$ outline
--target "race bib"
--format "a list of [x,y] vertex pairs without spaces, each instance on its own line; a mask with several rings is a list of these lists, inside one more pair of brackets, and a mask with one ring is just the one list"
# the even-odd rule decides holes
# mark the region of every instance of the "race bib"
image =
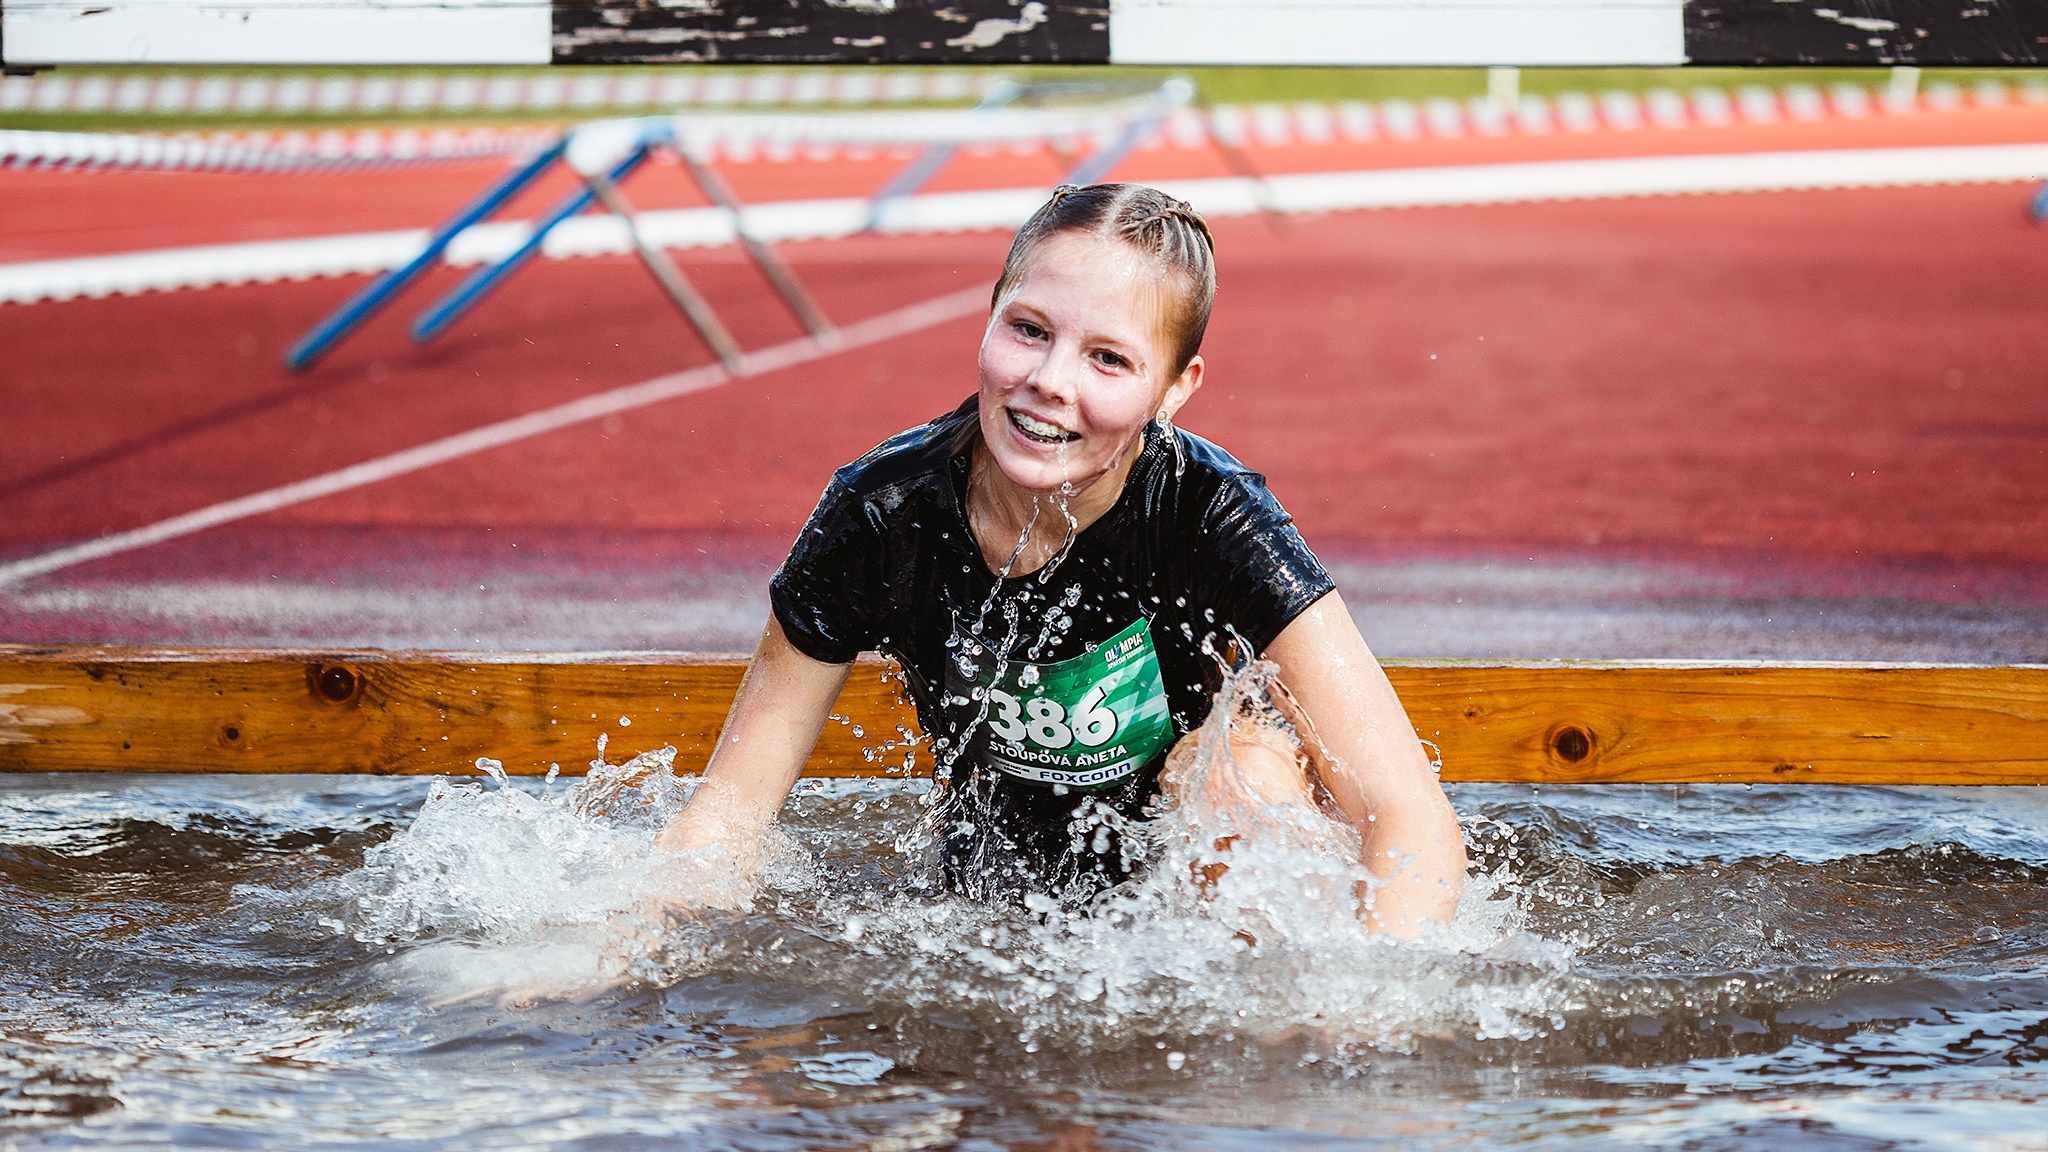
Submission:
[[[1142,617],[1091,652],[1046,665],[1015,661],[1000,670],[982,669],[979,684],[953,684],[955,695],[970,695],[972,687],[985,689],[986,717],[968,739],[982,762],[999,771],[1035,783],[1089,791],[1114,785],[1148,765],[1171,745],[1175,735],[1148,620]],[[958,668],[948,678],[962,681]]]

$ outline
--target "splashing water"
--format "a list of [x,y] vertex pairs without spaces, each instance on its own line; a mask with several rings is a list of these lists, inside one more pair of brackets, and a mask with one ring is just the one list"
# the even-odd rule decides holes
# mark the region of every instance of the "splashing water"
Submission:
[[348,936],[370,946],[406,946],[403,968],[430,999],[525,987],[563,995],[629,980],[660,987],[717,972],[802,978],[876,1010],[971,1023],[976,1032],[1071,1055],[1131,1049],[1169,1035],[1182,1055],[1280,1043],[1325,1061],[1371,1050],[1407,1050],[1431,1035],[1487,1040],[1534,1035],[1546,1028],[1570,951],[1524,932],[1518,907],[1493,876],[1474,877],[1455,922],[1412,944],[1369,934],[1359,916],[1376,878],[1357,863],[1352,830],[1313,812],[1235,804],[1228,730],[1272,676],[1271,665],[1252,665],[1225,681],[1189,770],[1186,802],[1155,820],[1128,825],[1108,809],[1091,809],[1070,831],[1082,839],[1115,830],[1152,860],[1140,877],[1075,912],[1038,897],[1022,908],[982,905],[936,892],[928,855],[912,849],[878,869],[872,847],[902,837],[906,804],[875,802],[870,816],[828,842],[804,843],[780,832],[757,888],[741,883],[729,859],[682,861],[655,851],[652,838],[686,800],[693,782],[675,777],[671,747],[608,765],[600,755],[582,783],[536,795],[511,784],[492,760],[478,765],[496,784],[437,782],[413,824],[371,852],[348,878]]
[[[720,848],[674,858],[654,851],[653,838],[686,803],[696,781],[676,778],[673,746],[643,753],[615,765],[604,761],[604,739],[585,779],[556,795],[552,772],[540,797],[513,786],[499,762],[482,757],[475,766],[497,785],[437,779],[411,828],[367,853],[364,865],[345,882],[355,890],[348,919],[330,925],[363,944],[434,944],[408,953],[406,963],[453,996],[484,990],[529,988],[541,994],[607,986],[622,979],[666,907],[728,908],[745,906],[754,891]],[[786,836],[771,831],[770,861],[787,860]]]

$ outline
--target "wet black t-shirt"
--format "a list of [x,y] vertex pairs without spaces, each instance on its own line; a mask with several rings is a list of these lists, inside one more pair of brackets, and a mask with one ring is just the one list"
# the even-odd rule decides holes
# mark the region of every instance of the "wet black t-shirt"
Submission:
[[[900,434],[837,472],[770,586],[773,612],[792,645],[816,660],[841,664],[874,649],[898,660],[945,783],[939,825],[950,884],[975,897],[1016,899],[1037,891],[1074,904],[1128,877],[1128,847],[1102,809],[1135,819],[1154,795],[1167,746],[1204,720],[1219,673],[1217,656],[1235,635],[1257,653],[1334,584],[1259,475],[1199,436],[1148,424],[1144,446],[1115,505],[1037,573],[998,579],[974,542],[965,513],[970,452],[956,450],[978,414],[972,398],[947,416]],[[1065,535],[1057,511],[1034,531]]]

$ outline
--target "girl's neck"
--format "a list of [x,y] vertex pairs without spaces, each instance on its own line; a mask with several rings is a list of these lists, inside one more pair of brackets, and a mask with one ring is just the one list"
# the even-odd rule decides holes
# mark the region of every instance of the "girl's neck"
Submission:
[[1012,576],[1034,573],[1058,554],[1068,541],[1105,515],[1115,505],[1145,443],[1142,431],[1120,456],[1116,467],[1096,477],[1071,481],[1068,491],[1041,491],[1020,487],[1005,476],[978,439],[973,447],[967,489],[966,517],[974,538],[991,572]]

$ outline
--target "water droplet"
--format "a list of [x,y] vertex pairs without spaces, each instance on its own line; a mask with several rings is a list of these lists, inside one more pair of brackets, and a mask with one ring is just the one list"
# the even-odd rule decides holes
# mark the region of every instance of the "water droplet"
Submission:
[[1166,1057],[1166,1064],[1170,1070],[1178,1071],[1184,1066],[1187,1058],[1185,1054],[1179,1051],[1170,1051]]

